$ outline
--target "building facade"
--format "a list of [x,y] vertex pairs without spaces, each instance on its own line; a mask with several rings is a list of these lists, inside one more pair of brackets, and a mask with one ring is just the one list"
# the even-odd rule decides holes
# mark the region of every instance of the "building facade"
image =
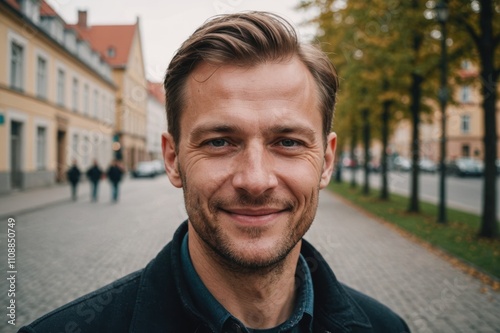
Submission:
[[167,127],[165,107],[165,96],[162,83],[148,82],[148,91],[147,114],[147,149],[149,160],[162,159],[161,134],[167,131]]
[[[445,160],[450,161],[462,157],[471,157],[480,160],[484,160],[484,126],[481,89],[478,80],[478,72],[477,67],[469,61],[463,61],[459,75],[465,83],[457,85],[452,94],[453,102],[448,103],[446,110],[446,153]],[[422,115],[422,121],[420,127],[420,157],[430,159],[436,162],[440,160],[440,154],[441,124],[442,114],[436,102],[430,115]],[[403,157],[410,157],[411,139],[411,122],[407,120],[398,123],[391,140],[391,149]],[[500,100],[497,101],[496,116],[497,123],[495,128],[500,129]],[[497,144],[497,155],[500,159],[500,145]]]
[[147,86],[139,25],[139,18],[133,25],[87,25],[87,11],[78,11],[78,23],[71,26],[83,36],[90,41],[92,46],[97,50],[112,67],[114,81],[118,88],[116,92],[115,129],[114,138],[115,142],[114,147],[117,158],[123,160],[126,168],[134,169],[138,161],[147,159],[146,137],[147,107]]
[[0,0],[0,44],[3,50],[0,54],[0,192],[48,185],[65,180],[65,171],[75,159],[82,170],[90,166],[94,158],[102,166],[108,165],[113,157],[112,147],[115,124],[115,101],[116,87],[111,66],[89,42],[67,24],[45,1],[23,0]]

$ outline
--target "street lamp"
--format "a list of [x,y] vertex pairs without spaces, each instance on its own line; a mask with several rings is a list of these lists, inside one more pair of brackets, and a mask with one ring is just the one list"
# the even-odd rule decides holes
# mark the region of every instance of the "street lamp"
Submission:
[[435,7],[437,21],[438,21],[441,27],[441,72],[440,89],[438,95],[441,111],[441,127],[440,150],[440,168],[439,191],[439,200],[438,223],[446,223],[447,219],[446,214],[446,188],[445,184],[446,170],[445,160],[446,154],[446,106],[448,97],[447,80],[447,55],[446,32],[446,24],[449,14],[448,7],[445,1],[440,0]]

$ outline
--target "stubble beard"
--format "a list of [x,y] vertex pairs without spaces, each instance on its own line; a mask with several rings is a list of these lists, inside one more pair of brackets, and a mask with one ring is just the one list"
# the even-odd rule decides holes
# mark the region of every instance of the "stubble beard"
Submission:
[[[183,182],[183,190],[186,209],[190,223],[198,236],[203,242],[205,249],[216,262],[225,269],[238,275],[256,275],[272,273],[278,274],[282,271],[286,258],[308,230],[314,219],[318,203],[319,191],[319,186],[312,190],[309,202],[305,203],[306,207],[298,219],[296,217],[297,211],[296,204],[290,200],[274,198],[268,195],[257,197],[252,197],[245,193],[239,193],[235,199],[227,200],[218,198],[209,200],[207,209],[196,194],[196,190],[189,187],[187,180],[181,175]],[[228,207],[232,205],[247,207],[258,207],[273,206],[285,207],[289,214],[286,230],[287,234],[280,238],[278,246],[274,247],[275,253],[269,253],[263,258],[246,258],[235,251],[233,247],[232,240],[227,237],[220,222],[221,207]],[[257,228],[248,228],[244,231],[250,239],[258,239],[266,229]]]

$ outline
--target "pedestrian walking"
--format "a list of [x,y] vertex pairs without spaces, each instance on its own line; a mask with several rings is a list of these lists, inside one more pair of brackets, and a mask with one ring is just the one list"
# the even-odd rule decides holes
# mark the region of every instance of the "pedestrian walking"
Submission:
[[91,185],[91,202],[97,202],[98,198],[98,188],[99,182],[103,174],[103,172],[99,166],[97,160],[94,160],[92,166],[87,170],[86,175]]
[[116,203],[118,201],[119,193],[119,184],[122,178],[123,173],[123,169],[120,164],[121,163],[117,160],[113,160],[112,165],[108,168],[107,172],[107,176],[111,184],[112,188],[112,202]]
[[73,201],[77,201],[77,190],[78,184],[80,180],[81,172],[77,165],[77,161],[75,160],[74,159],[71,167],[67,172],[67,178],[70,183],[71,187],[71,196]]
[[[171,61],[164,80],[168,132],[162,136],[162,148],[167,175],[172,185],[183,190],[188,219],[180,225],[172,239],[146,267],[51,313],[20,330],[24,333],[67,331],[68,323],[82,332],[286,332],[395,333],[409,332],[407,325],[397,314],[374,299],[348,287],[337,280],[331,268],[315,247],[302,238],[314,221],[319,199],[319,191],[329,184],[333,171],[337,135],[331,131],[338,81],[338,76],[327,55],[318,48],[300,43],[293,27],[281,17],[267,12],[245,12],[218,16],[208,21],[184,42]],[[89,307],[102,299],[98,310],[94,311]],[[82,309],[88,309],[92,320],[82,315]]]

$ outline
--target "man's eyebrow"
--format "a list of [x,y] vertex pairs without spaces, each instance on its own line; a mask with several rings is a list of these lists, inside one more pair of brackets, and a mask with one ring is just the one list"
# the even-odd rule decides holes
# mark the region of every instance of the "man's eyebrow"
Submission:
[[[195,128],[190,134],[190,139],[195,142],[201,139],[205,136],[209,134],[231,134],[244,132],[244,130],[237,125],[219,124],[204,124]],[[272,135],[295,134],[302,135],[312,142],[316,140],[316,131],[306,126],[298,124],[291,125],[287,125],[271,126],[264,131]]]
[[298,134],[303,135],[307,138],[312,141],[316,141],[316,132],[311,128],[305,126],[299,125],[283,125],[279,126],[274,126],[270,128],[270,132],[274,134]]
[[225,124],[205,124],[197,127],[190,133],[190,137],[192,141],[197,141],[203,137],[208,134],[212,134],[216,133],[221,134],[230,134],[234,133],[238,131],[238,126],[229,125]]

